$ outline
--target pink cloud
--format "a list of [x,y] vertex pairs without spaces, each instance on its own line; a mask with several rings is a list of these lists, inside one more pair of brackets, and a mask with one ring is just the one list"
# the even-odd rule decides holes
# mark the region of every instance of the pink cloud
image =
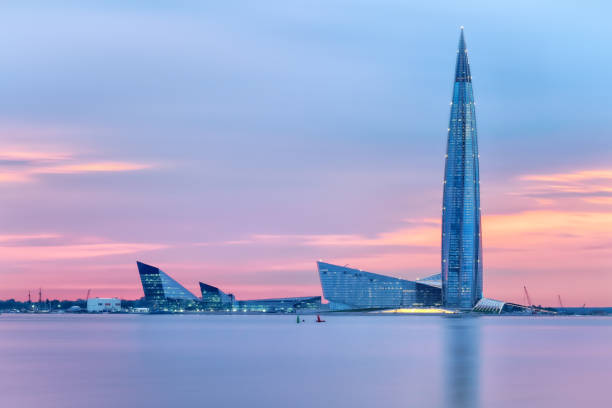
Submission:
[[115,242],[93,242],[85,243],[63,242],[58,243],[57,241],[71,241],[59,234],[47,233],[37,234],[14,234],[0,235],[0,258],[4,262],[36,262],[34,261],[80,259],[133,253],[145,251],[150,251],[168,248],[168,245],[149,243]]
[[168,247],[166,245],[143,243],[136,243],[117,242],[113,243],[84,244],[70,245],[27,246],[0,246],[0,256],[5,261],[13,261],[17,262],[25,260],[32,261],[67,259],[81,259],[105,256],[125,254],[163,249]]
[[584,198],[583,198],[585,202],[594,204],[607,205],[612,205],[612,197],[586,197]]
[[280,245],[326,247],[334,246],[355,247],[398,246],[434,246],[436,241],[439,240],[440,230],[440,226],[432,226],[430,220],[422,220],[421,225],[417,225],[400,229],[396,231],[385,232],[377,234],[373,237],[369,237],[358,234],[254,234],[246,239],[238,240],[226,241],[220,244],[231,245]]
[[40,174],[76,174],[102,172],[122,172],[149,169],[153,167],[151,164],[145,164],[125,162],[91,162],[87,163],[71,164],[44,167],[34,170],[33,173]]
[[523,190],[522,194],[529,194],[538,193],[542,195],[558,193],[575,193],[579,194],[600,193],[608,193],[612,192],[612,169],[596,169],[594,170],[581,170],[565,173],[543,174],[532,174],[520,176],[519,180],[529,183],[521,185]]
[[0,152],[0,160],[11,161],[45,162],[49,162],[67,160],[71,158],[70,153],[61,152],[29,150],[17,147],[15,148],[6,148]]
[[92,159],[86,159],[75,153],[63,152],[51,149],[43,150],[30,149],[17,147],[0,150],[0,183],[17,183],[32,182],[42,175],[67,174],[106,173],[138,171],[154,168],[154,164],[120,161],[103,161]]
[[8,234],[0,235],[0,243],[4,243],[8,242],[13,243],[31,240],[52,239],[61,237],[61,235],[52,233],[40,233],[36,234]]
[[565,173],[543,174],[538,174],[524,175],[520,177],[521,180],[532,181],[557,182],[571,182],[591,180],[612,180],[612,169],[597,169],[595,170],[581,170]]

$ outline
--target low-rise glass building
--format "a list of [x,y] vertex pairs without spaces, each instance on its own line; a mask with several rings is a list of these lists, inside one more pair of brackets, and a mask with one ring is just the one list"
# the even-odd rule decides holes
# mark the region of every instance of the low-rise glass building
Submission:
[[295,313],[299,312],[303,313],[320,311],[321,307],[321,296],[315,296],[313,297],[303,297],[277,298],[253,300],[245,300],[237,301],[237,310],[244,312],[280,313]]
[[233,294],[227,294],[216,287],[200,282],[199,282],[202,298],[201,297],[202,309],[210,311],[232,311],[236,306],[236,301]]
[[233,294],[228,294],[214,286],[200,282],[200,287],[202,295],[202,310],[213,311],[255,312],[266,313],[292,313],[300,311],[304,312],[309,311],[317,311],[321,309],[321,296],[259,299],[251,300],[236,300]]
[[330,310],[360,310],[440,307],[442,303],[440,275],[434,275],[418,281],[411,281],[373,273],[318,261],[317,265],[324,298],[328,300]]

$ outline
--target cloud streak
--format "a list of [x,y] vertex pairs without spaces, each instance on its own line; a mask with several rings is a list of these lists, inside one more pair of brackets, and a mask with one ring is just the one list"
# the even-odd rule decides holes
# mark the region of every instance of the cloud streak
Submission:
[[[410,222],[415,225],[393,231],[380,233],[370,237],[359,234],[254,234],[245,239],[226,241],[219,244],[226,245],[279,245],[284,246],[291,245],[321,247],[369,247],[392,246],[404,246],[429,247],[434,245],[440,234],[440,227],[429,219],[417,220],[411,219]],[[201,243],[197,245],[211,245],[211,243]]]
[[41,150],[30,150],[23,148],[16,148],[0,151],[0,183],[22,183],[33,182],[45,175],[57,175],[132,172],[150,169],[156,166],[152,164],[124,161],[113,161],[90,159],[85,158],[73,153]]
[[526,185],[522,185],[523,190],[520,194],[527,196],[538,197],[558,197],[563,195],[568,196],[580,197],[587,202],[593,202],[593,198],[597,196],[608,196],[612,195],[612,169],[605,169],[585,170],[579,170],[571,172],[547,174],[530,174],[519,177],[520,181],[529,183]]
[[561,183],[597,180],[612,180],[612,169],[599,169],[597,170],[582,170],[565,173],[543,174],[524,175],[520,177],[521,180],[530,181],[557,182]]
[[33,171],[34,174],[73,174],[96,173],[119,172],[135,171],[149,169],[154,166],[150,164],[146,164],[126,162],[90,162],[88,163],[71,164],[45,167],[40,168]]
[[167,248],[167,246],[159,244],[137,243],[116,242],[112,243],[83,244],[73,245],[28,246],[0,246],[0,256],[6,261],[21,261],[25,260],[32,261],[80,259],[100,257],[107,256],[128,254],[140,252],[157,250]]
[[36,234],[8,234],[0,235],[0,244],[7,243],[20,243],[35,240],[45,240],[59,238],[62,236],[58,234],[48,233],[38,233]]

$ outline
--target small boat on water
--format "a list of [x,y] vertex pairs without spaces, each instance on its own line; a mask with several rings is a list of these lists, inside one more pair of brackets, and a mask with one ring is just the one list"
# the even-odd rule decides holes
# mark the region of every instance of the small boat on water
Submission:
[[321,323],[326,322],[325,320],[321,319],[320,315],[317,315],[317,319],[316,321],[317,323]]

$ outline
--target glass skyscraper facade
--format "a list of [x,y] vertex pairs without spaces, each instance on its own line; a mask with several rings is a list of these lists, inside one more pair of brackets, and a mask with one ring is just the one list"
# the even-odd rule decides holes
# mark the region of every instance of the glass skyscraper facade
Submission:
[[319,261],[317,264],[324,297],[329,301],[330,310],[354,310],[377,309],[416,308],[438,307],[442,304],[439,274],[419,281],[411,281],[373,273]]
[[463,29],[461,28],[456,64],[453,94],[452,98],[445,165],[442,217],[442,263],[441,267],[442,297],[444,307],[458,309],[472,309],[482,297],[482,251],[479,164],[475,107],[472,85],[472,80]]

